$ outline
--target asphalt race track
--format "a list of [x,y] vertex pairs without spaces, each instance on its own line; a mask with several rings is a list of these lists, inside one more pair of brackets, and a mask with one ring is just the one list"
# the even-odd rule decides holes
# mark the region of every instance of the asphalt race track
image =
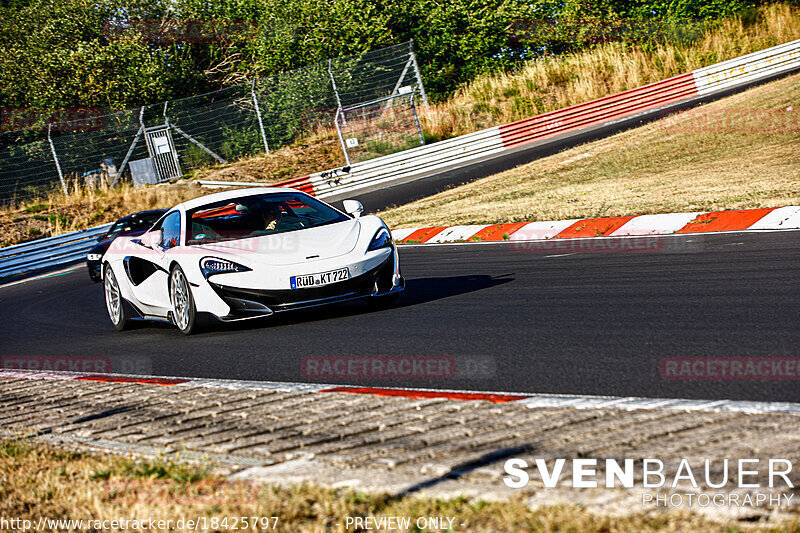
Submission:
[[[661,372],[666,359],[692,357],[782,357],[800,360],[800,231],[650,237],[632,245],[610,238],[542,244],[513,243],[402,247],[399,253],[408,288],[395,308],[374,311],[359,302],[234,325],[222,325],[188,338],[166,324],[148,324],[127,332],[115,332],[106,315],[101,285],[91,283],[82,264],[68,273],[0,287],[0,354],[5,368],[57,366],[62,369],[171,376],[313,382],[493,391],[800,402],[799,378],[760,380],[705,380],[665,379]],[[397,377],[401,362],[418,365],[413,376]]]

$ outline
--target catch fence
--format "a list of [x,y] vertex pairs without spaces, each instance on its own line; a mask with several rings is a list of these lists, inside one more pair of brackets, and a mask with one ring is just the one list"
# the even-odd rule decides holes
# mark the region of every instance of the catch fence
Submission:
[[[124,179],[139,184],[159,183],[181,176],[193,169],[218,163],[227,163],[246,156],[268,153],[322,127],[336,127],[338,117],[357,116],[356,110],[368,110],[369,117],[357,117],[342,138],[342,166],[349,162],[347,140],[351,145],[362,137],[361,150],[349,151],[358,162],[424,143],[416,114],[416,105],[428,103],[411,41],[378,50],[330,60],[204,94],[107,114],[92,110],[37,114],[30,127],[0,132],[0,203],[22,201],[59,188],[67,192],[76,180],[80,186],[96,186],[103,181],[113,185]],[[0,109],[0,128],[19,123],[14,114],[32,116],[30,111]]]

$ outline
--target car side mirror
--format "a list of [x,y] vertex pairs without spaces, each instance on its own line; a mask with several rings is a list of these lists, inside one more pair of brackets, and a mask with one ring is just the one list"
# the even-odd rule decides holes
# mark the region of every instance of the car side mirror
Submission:
[[161,230],[154,230],[146,233],[142,235],[140,241],[143,245],[153,249],[157,245],[162,242],[163,235]]
[[359,218],[364,210],[363,206],[360,202],[356,200],[349,199],[343,201],[343,207],[345,212],[349,214],[355,218]]

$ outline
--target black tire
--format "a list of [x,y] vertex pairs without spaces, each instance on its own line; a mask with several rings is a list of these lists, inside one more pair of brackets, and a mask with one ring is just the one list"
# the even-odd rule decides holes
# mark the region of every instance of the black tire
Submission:
[[185,275],[180,266],[176,265],[170,270],[169,287],[170,301],[172,305],[172,321],[184,335],[189,335],[197,331],[197,316],[196,309],[189,283]]
[[102,277],[97,272],[90,268],[89,273],[90,280],[96,283],[98,283],[102,281]]
[[119,289],[119,285],[113,272],[109,265],[105,265],[103,278],[104,286],[104,291],[107,310],[111,321],[117,331],[122,331],[126,329],[130,326],[131,318],[127,307]]

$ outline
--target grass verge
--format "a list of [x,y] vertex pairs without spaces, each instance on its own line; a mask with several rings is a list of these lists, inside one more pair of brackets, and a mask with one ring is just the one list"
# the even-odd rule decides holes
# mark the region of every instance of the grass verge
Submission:
[[[221,520],[225,517],[278,517],[277,530],[298,532],[345,531],[344,520],[346,516],[403,517],[455,517],[457,524],[453,531],[490,532],[534,531],[671,532],[737,532],[742,525],[717,523],[696,515],[675,511],[623,516],[598,516],[576,506],[550,506],[531,509],[520,499],[507,502],[489,502],[461,497],[445,499],[364,494],[347,489],[332,490],[306,485],[285,488],[228,481],[212,472],[208,465],[183,463],[179,460],[125,458],[64,451],[25,439],[5,439],[0,442],[0,517],[37,522],[40,518],[74,520],[145,520],[143,527],[126,529],[130,531],[145,531],[149,520],[206,519],[208,527],[198,527],[200,531],[233,529],[231,525],[210,527],[213,519]],[[743,530],[757,532],[777,531],[800,533],[800,523],[794,522],[771,528],[744,526]],[[240,528],[241,531],[262,531],[266,528]]]
[[546,157],[504,172],[380,213],[392,228],[464,224],[479,224],[678,212],[706,211],[800,205],[800,83],[799,73],[712,103]]

